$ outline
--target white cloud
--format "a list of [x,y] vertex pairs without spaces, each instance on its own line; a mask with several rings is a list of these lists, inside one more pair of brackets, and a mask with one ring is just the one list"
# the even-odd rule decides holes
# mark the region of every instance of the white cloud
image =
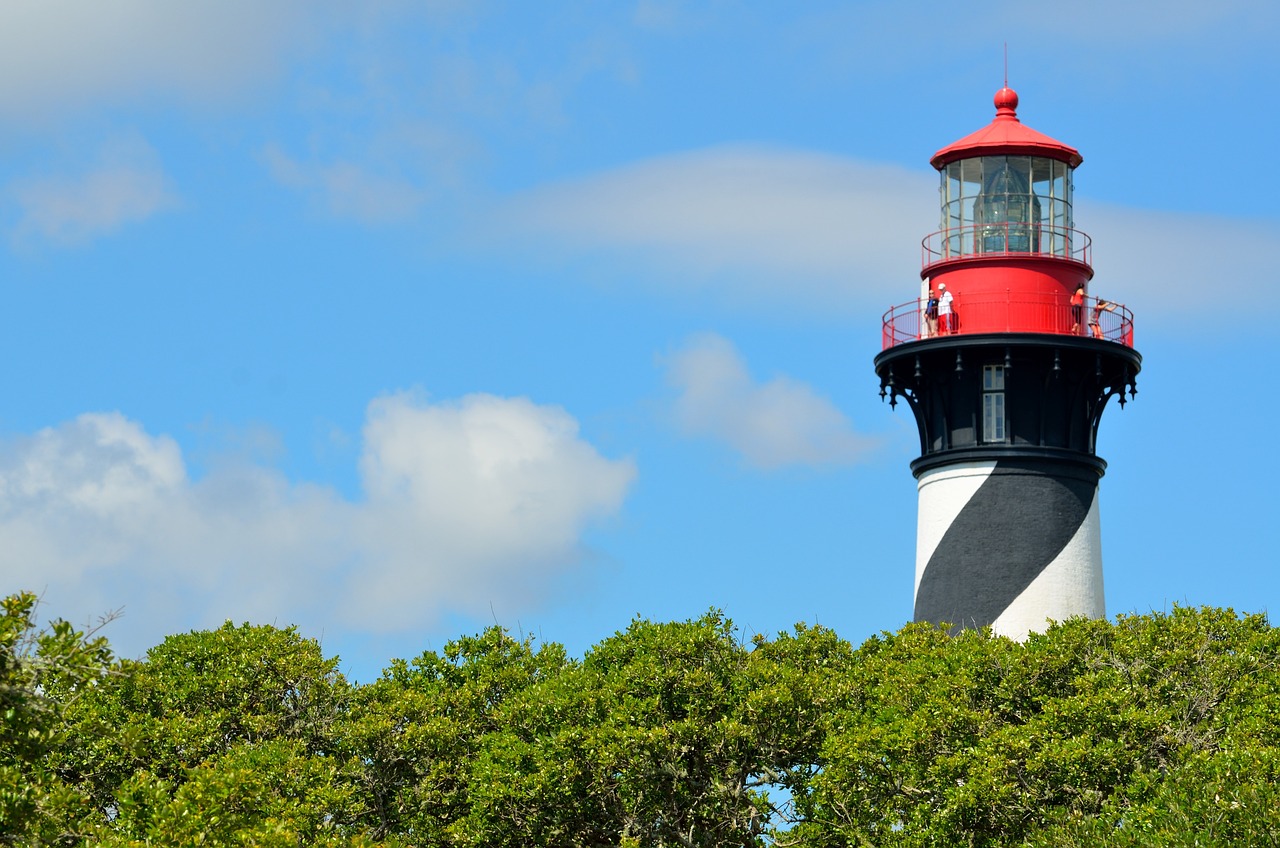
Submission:
[[[501,607],[537,591],[541,580],[580,558],[580,535],[589,521],[616,513],[636,470],[630,461],[607,461],[579,437],[577,423],[564,409],[486,395],[470,395],[453,404],[426,405],[399,394],[373,402],[370,407],[360,471],[368,499],[361,523],[362,543],[372,565],[353,588],[353,611],[360,617],[386,614],[388,598],[406,592],[423,600],[442,596],[472,612],[484,609],[497,597]],[[407,627],[417,610],[401,605],[392,613]]]
[[728,340],[713,333],[696,337],[667,360],[667,380],[679,392],[674,405],[675,420],[686,435],[709,437],[725,441],[752,466],[770,470],[792,465],[825,466],[849,464],[861,458],[875,441],[855,432],[849,419],[829,401],[804,384],[781,375],[763,383],[753,380],[741,355]]
[[19,208],[19,220],[11,234],[18,242],[36,238],[62,244],[77,244],[113,232],[128,224],[144,220],[176,204],[177,199],[153,150],[140,139],[125,139],[108,143],[93,166],[74,176],[59,175],[20,180],[8,186],[7,193]]
[[0,558],[8,587],[45,591],[55,612],[82,617],[127,604],[127,617],[113,628],[112,641],[127,650],[144,648],[177,626],[211,625],[227,617],[296,623],[315,633],[332,624],[359,632],[398,632],[431,624],[446,612],[511,612],[537,602],[538,586],[584,559],[581,535],[590,522],[616,513],[636,472],[631,460],[607,460],[579,436],[576,421],[561,408],[483,394],[440,405],[400,393],[370,403],[360,467],[366,497],[348,501],[328,487],[291,482],[270,468],[240,462],[223,467],[196,481],[188,477],[180,449],[171,438],[151,435],[119,414],[89,414],[0,448]]

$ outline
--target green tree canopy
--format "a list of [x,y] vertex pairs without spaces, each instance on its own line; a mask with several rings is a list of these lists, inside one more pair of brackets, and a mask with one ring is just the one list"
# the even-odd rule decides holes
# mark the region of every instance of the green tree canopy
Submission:
[[[1257,835],[1274,817],[1275,790],[1252,785],[1240,766],[1252,762],[1268,788],[1276,756],[1280,634],[1259,615],[1242,618],[1227,610],[1177,609],[1169,615],[1123,616],[1114,623],[1075,619],[1019,644],[971,630],[954,637],[920,624],[871,640],[858,651],[845,703],[834,712],[822,753],[823,766],[800,795],[802,822],[793,833],[798,844],[825,846],[857,844],[912,846],[1054,844],[1235,844],[1225,833]],[[1217,800],[1188,801],[1196,785],[1216,787]],[[1181,798],[1175,813],[1167,804]]]
[[137,662],[115,663],[105,642],[56,621],[43,631],[34,627],[34,597],[7,598],[0,624],[0,835],[7,845],[624,846],[1165,846],[1275,844],[1280,840],[1280,633],[1261,617],[1208,608],[1062,624],[1018,643],[986,633],[910,625],[856,647],[820,626],[748,638],[717,610],[685,623],[637,620],[575,659],[558,644],[515,639],[497,626],[408,661],[397,660],[372,684],[350,685],[316,643],[293,630],[240,624],[170,637]]
[[[129,662],[66,711],[72,730],[49,758],[50,766],[89,797],[94,813],[81,829],[103,839],[105,832],[167,845],[172,822],[198,823],[225,838],[214,842],[252,844],[293,828],[308,836],[303,842],[321,839],[353,818],[350,789],[339,779],[336,734],[345,723],[350,688],[337,671],[337,660],[324,657],[318,644],[289,629],[226,623],[220,629],[170,636],[139,662]],[[280,825],[282,806],[292,811],[293,824]],[[253,770],[257,780],[240,779]]]

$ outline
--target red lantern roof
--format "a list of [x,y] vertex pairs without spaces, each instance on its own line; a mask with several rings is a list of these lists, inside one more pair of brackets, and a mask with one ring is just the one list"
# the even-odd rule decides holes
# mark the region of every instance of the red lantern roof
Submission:
[[1041,156],[1066,162],[1072,167],[1080,166],[1082,157],[1077,150],[1022,124],[1015,113],[1019,100],[1016,92],[1006,85],[995,94],[996,116],[989,125],[938,151],[929,161],[939,171],[950,162],[984,155],[1026,155]]

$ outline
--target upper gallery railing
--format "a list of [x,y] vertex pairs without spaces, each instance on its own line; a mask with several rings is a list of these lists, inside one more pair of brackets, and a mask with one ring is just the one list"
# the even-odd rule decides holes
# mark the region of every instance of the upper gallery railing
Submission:
[[1075,229],[1038,223],[1008,222],[967,225],[939,231],[926,236],[922,241],[922,267],[927,268],[937,263],[960,258],[1026,256],[1055,257],[1082,263],[1091,266],[1091,240],[1087,234]]

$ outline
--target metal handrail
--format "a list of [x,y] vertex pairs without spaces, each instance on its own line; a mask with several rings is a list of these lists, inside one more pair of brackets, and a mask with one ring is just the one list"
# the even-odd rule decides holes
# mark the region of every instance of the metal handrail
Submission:
[[1006,222],[995,224],[975,224],[941,230],[930,234],[922,240],[922,268],[927,268],[940,262],[963,258],[1024,256],[1053,257],[1079,262],[1091,267],[1092,250],[1090,237],[1086,233],[1072,228],[1048,225],[1042,223]]
[[[1098,297],[1085,297],[1081,325],[1075,329],[1069,295],[1038,295],[1006,292],[998,295],[968,295],[956,299],[953,306],[960,318],[951,328],[939,327],[938,337],[967,334],[966,325],[982,327],[981,333],[991,333],[993,327],[1003,327],[1003,332],[1026,332],[1096,338],[1116,342],[1130,348],[1134,345],[1133,313],[1125,305],[1108,303],[1104,308],[1098,309]],[[886,350],[897,345],[929,338],[927,323],[923,318],[925,299],[917,299],[888,309],[884,316],[882,331],[882,349]],[[1021,317],[1032,316],[1033,328],[1016,325],[1010,320],[1014,306]],[[1097,318],[1096,332],[1093,324]]]

